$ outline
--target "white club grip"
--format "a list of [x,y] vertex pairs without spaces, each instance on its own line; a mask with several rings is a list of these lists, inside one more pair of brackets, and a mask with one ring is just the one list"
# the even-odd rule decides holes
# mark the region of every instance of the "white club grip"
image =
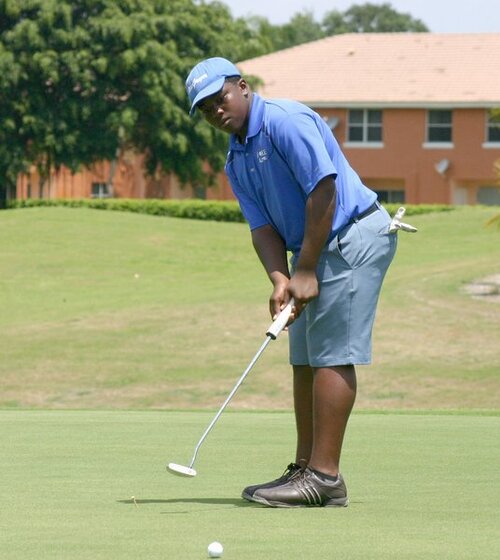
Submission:
[[293,297],[270,326],[266,333],[266,335],[272,338],[274,341],[277,337],[286,325],[290,317],[294,303]]

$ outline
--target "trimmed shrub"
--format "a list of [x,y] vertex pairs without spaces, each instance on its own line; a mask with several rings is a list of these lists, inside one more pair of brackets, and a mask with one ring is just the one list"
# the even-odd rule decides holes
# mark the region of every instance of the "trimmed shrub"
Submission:
[[[180,200],[148,199],[131,199],[105,198],[103,199],[29,199],[9,201],[8,208],[52,207],[57,206],[129,212],[159,216],[229,222],[245,222],[237,201],[209,201],[193,199]],[[444,205],[403,205],[406,209],[406,216],[435,212],[440,212],[453,210],[454,206]],[[384,206],[392,216],[402,204],[385,204]]]

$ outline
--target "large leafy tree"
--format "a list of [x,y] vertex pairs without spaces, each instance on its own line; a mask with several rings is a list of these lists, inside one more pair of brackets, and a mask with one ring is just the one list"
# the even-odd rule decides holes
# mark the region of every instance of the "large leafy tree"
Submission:
[[151,173],[160,170],[176,173],[181,180],[207,184],[223,163],[227,138],[201,121],[191,122],[184,86],[185,77],[194,63],[205,56],[224,56],[237,60],[263,54],[264,48],[244,20],[233,20],[227,6],[218,2],[206,3],[189,0],[15,0],[0,0],[0,190],[0,204],[5,201],[6,187],[14,185],[18,173],[32,165],[38,166],[42,178],[49,176],[49,171],[64,165],[75,171],[81,166],[105,159],[112,160],[120,149],[132,148],[145,154],[147,170]]
[[270,50],[277,50],[286,48],[325,37],[345,33],[394,32],[424,32],[429,30],[422,21],[414,18],[409,14],[397,12],[389,3],[379,4],[367,3],[363,4],[355,4],[343,12],[338,10],[328,11],[320,22],[316,22],[311,11],[305,11],[295,14],[288,23],[281,25],[272,25],[264,18],[253,18],[253,26],[258,33],[272,43]]
[[275,42],[274,44],[275,50],[283,49],[289,46],[301,44],[322,38],[325,34],[320,23],[316,22],[311,11],[304,11],[293,16],[289,22],[279,27],[279,32],[274,34]]
[[397,12],[389,3],[379,4],[366,3],[352,6],[343,13],[336,10],[328,12],[324,17],[322,23],[322,27],[326,35],[331,35],[343,33],[372,33],[395,32],[424,32],[429,30],[421,20],[413,18],[410,14]]
[[15,185],[18,173],[26,168],[27,163],[22,145],[16,141],[17,129],[20,124],[21,114],[17,112],[20,104],[14,95],[15,87],[18,82],[20,73],[20,66],[17,62],[13,53],[4,48],[4,45],[0,41],[0,208],[4,205],[8,192]]

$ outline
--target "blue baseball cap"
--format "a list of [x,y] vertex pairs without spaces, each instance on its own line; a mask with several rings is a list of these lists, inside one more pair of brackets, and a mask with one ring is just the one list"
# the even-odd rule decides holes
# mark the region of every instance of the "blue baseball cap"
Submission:
[[204,99],[216,93],[222,89],[226,78],[236,76],[241,76],[241,73],[235,65],[228,60],[220,57],[213,57],[202,61],[195,66],[191,71],[185,83],[187,93],[191,102],[190,116],[194,114],[197,104]]

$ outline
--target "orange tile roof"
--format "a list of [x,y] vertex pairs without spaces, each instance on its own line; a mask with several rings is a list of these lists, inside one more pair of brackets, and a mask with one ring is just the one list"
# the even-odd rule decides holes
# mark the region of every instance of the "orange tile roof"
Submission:
[[257,89],[264,97],[296,99],[313,106],[379,105],[402,106],[500,106],[500,33],[441,34],[431,33],[358,33],[337,35],[238,63],[244,73],[260,76],[265,84]]

